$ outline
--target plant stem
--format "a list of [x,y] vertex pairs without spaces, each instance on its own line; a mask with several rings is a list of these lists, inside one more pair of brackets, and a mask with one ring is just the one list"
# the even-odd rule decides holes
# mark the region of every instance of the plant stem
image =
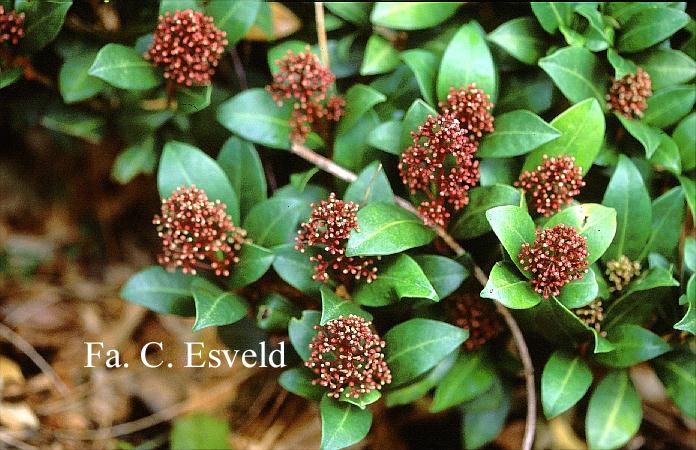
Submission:
[[321,58],[323,66],[328,69],[330,68],[330,63],[328,49],[327,37],[324,19],[324,10],[322,2],[315,2],[315,13],[317,32],[318,42],[320,49]]
[[[495,302],[497,311],[502,315],[513,336],[520,358],[523,364],[527,395],[527,415],[522,449],[531,450],[534,439],[536,423],[536,396],[534,376],[534,369],[525,339],[516,321],[508,309],[499,303]],[[329,159],[298,143],[293,143],[290,151],[321,169],[347,182],[354,182],[357,178],[356,174],[338,165]],[[429,227],[436,232],[457,256],[464,256],[467,252],[459,243],[441,227],[434,225]],[[489,279],[477,264],[473,263],[474,275],[481,285],[485,286]],[[417,214],[416,209],[409,201],[399,196],[395,196],[395,201],[399,206],[408,211]]]

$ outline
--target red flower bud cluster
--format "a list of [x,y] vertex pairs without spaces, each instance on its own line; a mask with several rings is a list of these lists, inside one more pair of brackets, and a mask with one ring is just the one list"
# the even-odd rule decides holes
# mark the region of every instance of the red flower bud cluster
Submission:
[[290,123],[292,130],[291,139],[298,142],[302,142],[312,129],[313,124],[322,119],[330,121],[338,121],[343,114],[345,103],[342,97],[333,94],[327,101],[327,96],[336,77],[329,69],[322,66],[317,56],[311,52],[308,45],[304,51],[296,54],[290,50],[283,58],[275,61],[279,69],[273,77],[273,83],[266,87],[278,105],[282,106],[284,101],[293,99],[293,110]]
[[551,157],[543,154],[543,162],[534,171],[525,171],[514,184],[522,188],[523,192],[531,194],[532,199],[530,203],[538,213],[548,217],[561,210],[561,206],[572,203],[572,198],[580,193],[580,188],[586,185],[582,177],[582,169],[574,164],[576,158],[567,156]]
[[490,96],[481,89],[476,87],[475,82],[465,88],[461,87],[456,91],[454,87],[450,87],[450,91],[445,102],[440,102],[439,106],[442,108],[443,114],[448,115],[452,115],[459,119],[464,129],[470,134],[473,134],[477,138],[481,138],[484,134],[493,132],[494,128],[493,123],[494,119],[490,112],[494,105],[489,102]]
[[467,292],[463,292],[453,295],[454,301],[452,311],[453,319],[455,325],[461,328],[469,331],[469,337],[463,344],[466,350],[471,351],[477,349],[498,336],[502,331],[502,326],[500,317],[495,310],[492,302],[483,300],[479,297]]
[[164,67],[164,77],[182,85],[191,86],[201,86],[210,84],[211,78],[224,52],[224,48],[228,42],[225,38],[226,32],[218,29],[213,23],[213,18],[189,9],[182,11],[177,10],[173,15],[168,10],[164,16],[160,16],[151,46],[145,56],[146,59],[151,60],[156,64]]
[[532,271],[532,285],[535,291],[543,295],[545,300],[550,296],[557,296],[564,285],[576,279],[580,279],[588,270],[587,256],[589,256],[586,238],[578,234],[575,228],[563,224],[559,224],[544,230],[537,228],[534,244],[524,243],[518,256],[520,262],[526,271]]
[[17,13],[13,11],[5,12],[4,7],[0,4],[0,45],[4,42],[8,41],[13,45],[17,45],[20,39],[24,37],[24,23],[25,13]]
[[311,262],[316,263],[314,279],[323,282],[330,278],[330,273],[340,279],[351,277],[357,280],[364,278],[369,283],[376,278],[377,269],[374,265],[374,260],[370,258],[354,257],[345,257],[345,246],[353,230],[360,231],[357,220],[358,205],[352,202],[345,202],[336,198],[335,193],[331,193],[328,199],[311,205],[313,209],[308,222],[302,223],[296,239],[295,249],[303,253],[309,248],[313,247],[318,250],[317,254],[309,258]]
[[612,84],[606,98],[609,101],[607,109],[616,111],[631,120],[634,116],[643,117],[643,112],[647,107],[646,99],[652,95],[652,84],[650,75],[641,68],[638,68],[636,74],[626,74],[621,79],[617,80],[612,79]]
[[329,389],[328,396],[337,399],[342,396],[349,398],[358,398],[375,390],[381,390],[382,386],[391,382],[392,378],[389,367],[384,360],[383,349],[386,343],[373,331],[371,321],[352,314],[347,317],[341,316],[328,322],[323,326],[314,326],[318,332],[310,344],[311,354],[305,365],[320,377],[312,381],[313,384],[318,384]]
[[237,254],[245,240],[246,234],[245,230],[235,227],[226,211],[226,205],[217,200],[215,202],[209,201],[205,192],[192,185],[190,188],[180,187],[167,199],[162,199],[161,216],[156,215],[153,220],[162,241],[163,254],[158,257],[159,263],[171,271],[181,266],[183,273],[196,274],[197,269],[213,269],[216,275],[229,276],[231,265],[239,261]]
[[473,156],[478,147],[477,142],[469,137],[460,120],[451,115],[439,115],[435,117],[430,116],[417,132],[412,132],[413,144],[403,153],[399,168],[402,179],[412,194],[421,193],[427,197],[418,207],[419,214],[425,223],[445,226],[451,216],[445,205],[450,203],[456,211],[469,203],[468,190],[477,183],[480,175],[477,161]]

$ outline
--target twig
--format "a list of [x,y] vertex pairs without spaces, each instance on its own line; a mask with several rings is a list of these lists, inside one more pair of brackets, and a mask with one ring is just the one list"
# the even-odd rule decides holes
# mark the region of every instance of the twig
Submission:
[[66,397],[70,394],[70,390],[58,376],[50,365],[34,348],[31,344],[4,324],[0,322],[0,336],[6,339],[10,342],[17,348],[29,357],[44,374],[48,376],[62,396]]
[[[531,450],[534,439],[536,424],[536,395],[534,377],[534,369],[523,334],[509,310],[499,303],[495,302],[497,310],[503,317],[512,334],[524,368],[524,376],[526,381],[527,401],[527,414],[523,444],[523,450]],[[338,165],[329,159],[300,144],[294,143],[291,147],[291,152],[299,156],[323,170],[347,182],[354,182],[357,178],[356,174]],[[467,252],[459,243],[441,227],[434,225],[430,227],[436,232],[457,256],[464,256]],[[488,278],[481,268],[474,263],[474,276],[483,287],[487,284]],[[395,196],[395,202],[404,209],[413,213],[418,213],[409,201],[399,196]]]
[[328,69],[330,68],[330,63],[328,49],[327,37],[324,19],[324,11],[322,2],[315,2],[315,14],[317,31],[318,43],[320,48],[320,52],[323,66]]

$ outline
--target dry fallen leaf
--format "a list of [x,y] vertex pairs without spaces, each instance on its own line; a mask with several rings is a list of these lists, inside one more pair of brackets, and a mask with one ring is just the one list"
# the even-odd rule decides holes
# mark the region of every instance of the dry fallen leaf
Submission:
[[272,31],[272,36],[268,36],[265,30],[255,24],[252,26],[244,37],[245,40],[254,41],[271,41],[284,38],[299,30],[302,24],[299,18],[290,10],[282,4],[277,2],[270,2],[271,11]]

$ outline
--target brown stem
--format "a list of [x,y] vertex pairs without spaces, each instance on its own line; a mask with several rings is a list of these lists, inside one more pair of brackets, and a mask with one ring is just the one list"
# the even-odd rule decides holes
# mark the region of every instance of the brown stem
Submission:
[[[499,303],[495,302],[497,310],[503,317],[513,336],[521,360],[523,364],[527,395],[527,415],[522,449],[531,450],[534,439],[536,424],[536,396],[534,376],[534,369],[526,342],[518,325],[509,310]],[[323,170],[347,182],[354,182],[357,178],[356,174],[338,165],[329,159],[300,144],[293,143],[290,151]],[[459,243],[441,227],[435,225],[430,226],[458,257],[467,253]],[[488,278],[481,268],[475,262],[473,265],[475,277],[483,287],[487,284]],[[395,201],[399,206],[408,211],[417,214],[416,209],[409,201],[399,196],[395,196]]]
[[327,37],[324,19],[324,11],[322,2],[315,2],[315,14],[317,31],[318,43],[320,48],[320,52],[323,66],[329,69],[330,67],[330,63],[328,49]]

